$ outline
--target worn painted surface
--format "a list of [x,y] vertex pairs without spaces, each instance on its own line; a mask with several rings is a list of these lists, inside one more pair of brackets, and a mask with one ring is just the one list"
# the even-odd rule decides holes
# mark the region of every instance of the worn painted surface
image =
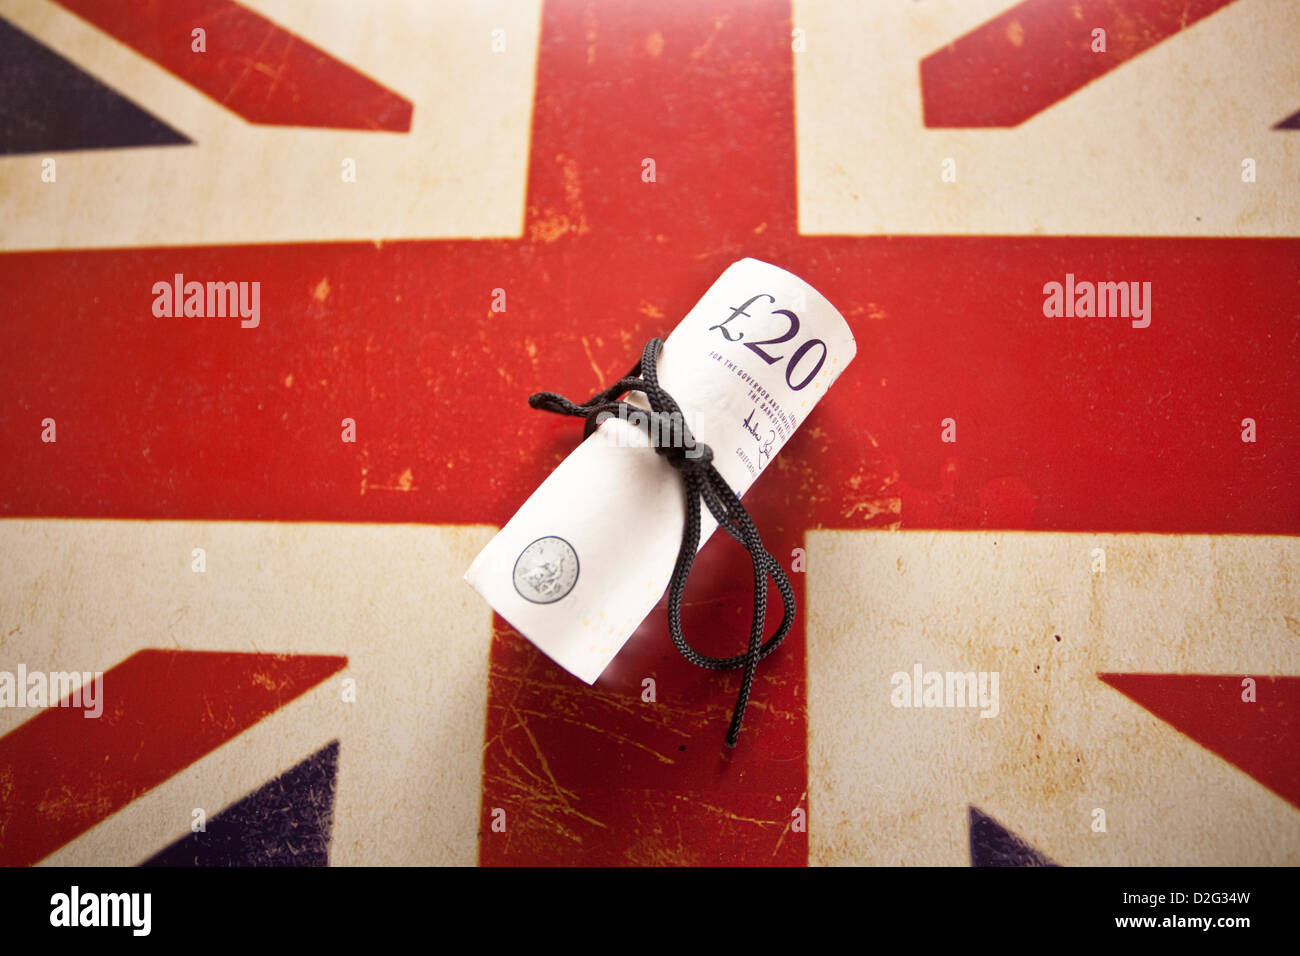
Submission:
[[[967,809],[973,804],[1054,862],[1066,865],[1293,865],[1300,861],[1300,739],[1294,716],[1300,708],[1300,651],[1292,625],[1300,587],[1300,539],[1293,537],[1007,532],[817,532],[809,534],[808,621],[811,859],[820,864],[963,865],[972,849]],[[898,706],[893,678],[918,666],[925,672],[998,674],[996,707],[973,706],[955,693],[940,706]],[[1243,700],[1248,676],[1253,681],[1252,700]]]
[[195,830],[144,862],[144,866],[328,866],[328,854],[333,828],[333,812],[339,744],[336,740],[290,770],[272,780]]
[[[196,808],[210,821],[337,739],[339,748],[327,852],[331,864],[472,865],[477,857],[479,789],[492,617],[460,579],[463,568],[492,535],[490,527],[436,527],[390,524],[95,520],[13,520],[0,522],[0,670],[104,672],[104,717],[86,720],[79,710],[0,709],[0,861],[136,866],[190,832]],[[206,571],[191,571],[196,546],[206,551]]]
[[[349,139],[263,141],[247,176],[216,178],[210,165],[137,177],[69,155],[57,189],[114,189],[102,209],[41,184],[35,157],[0,160],[0,198],[24,225],[3,232],[9,253],[0,258],[8,347],[0,362],[0,514],[25,518],[121,519],[126,536],[164,519],[195,520],[214,533],[227,522],[313,521],[365,525],[364,549],[335,523],[311,553],[358,596],[381,586],[415,630],[416,651],[387,657],[355,616],[311,634],[301,626],[345,607],[298,564],[283,593],[265,593],[267,651],[342,654],[382,682],[407,673],[420,688],[448,667],[458,690],[446,740],[428,725],[427,697],[409,690],[366,717],[372,759],[362,788],[347,739],[322,723],[282,741],[242,737],[242,766],[214,753],[206,780],[228,804],[338,736],[341,740],[334,862],[805,863],[811,856],[795,810],[846,850],[811,855],[829,863],[906,852],[966,863],[969,803],[1033,843],[1051,829],[1032,810],[1061,787],[1013,765],[1000,778],[1015,800],[963,794],[934,844],[824,817],[815,794],[829,786],[816,748],[829,747],[871,779],[868,744],[850,731],[819,730],[810,695],[837,700],[850,676],[827,677],[816,656],[826,640],[874,645],[861,627],[874,581],[863,553],[896,529],[1245,535],[1300,535],[1297,443],[1300,247],[1284,144],[1250,195],[1273,212],[1260,230],[1128,228],[1143,184],[1103,205],[1054,203],[1058,235],[945,235],[941,233],[1033,233],[1033,222],[979,219],[937,187],[941,148],[893,157],[894,178],[856,161],[913,139],[865,139],[854,117],[884,115],[919,124],[919,101],[874,89],[869,56],[847,77],[838,73],[843,38],[888,46],[892,11],[871,31],[838,29],[831,5],[707,2],[671,4],[547,3],[539,39],[493,61],[486,16],[446,53],[484,84],[443,107],[458,113],[437,147],[457,171],[490,162],[486,177],[447,178],[440,153],[408,154],[396,133],[359,145],[380,172],[352,197],[337,176]],[[737,679],[696,670],[677,658],[655,614],[593,690],[569,678],[454,587],[486,525],[500,525],[578,438],[577,426],[527,409],[531,391],[586,395],[623,372],[649,336],[666,332],[728,263],[750,254],[805,276],[854,326],[859,358],[746,499],[772,553],[788,558],[819,527],[864,539],[794,578],[804,611],[786,647],[762,667],[740,747],[727,755],[720,744]],[[0,6],[66,55],[84,57],[200,145],[222,142],[221,107],[99,47],[83,22]],[[735,653],[748,595],[742,552],[721,538],[706,548],[688,594],[687,628],[705,651]],[[454,81],[402,82],[429,58],[396,58],[391,77],[377,60],[398,29],[349,41],[345,28],[301,20],[289,1],[253,5],[413,100],[413,138]],[[1156,288],[1153,322],[1044,318],[1042,285],[1072,272],[1082,278],[1146,279]],[[151,285],[180,272],[195,278],[262,281],[262,324],[153,317]],[[59,661],[100,625],[88,611],[60,645],[49,605],[38,605],[0,650]],[[75,552],[51,551],[35,580],[5,579],[6,614],[28,606],[34,587],[58,603],[63,574],[102,590],[106,565],[78,567]],[[133,589],[94,606],[117,623],[108,665],[166,637]],[[371,535],[399,521],[448,526],[420,575]],[[1190,27],[1185,41],[1214,44],[1211,28],[1275,36],[1266,0],[1242,0]],[[1211,755],[1197,772],[1225,774],[1276,809],[1254,818],[1279,848],[1292,836],[1294,807]],[[109,833],[134,835],[141,859],[178,835],[141,835],[114,817],[63,851],[77,861],[109,853]],[[1130,846],[1129,862],[1199,859],[1193,842],[1167,832]],[[215,212],[215,219],[141,214],[164,181]],[[1018,180],[993,162],[973,169],[988,204],[1017,211]],[[1081,669],[1061,691],[1090,713],[1091,698],[1147,713]],[[75,534],[89,552],[132,553],[128,541],[96,523]],[[921,9],[916,62],[979,21],[945,32]],[[229,542],[253,582],[266,540],[238,529]],[[848,194],[873,197],[912,219],[856,217]],[[531,115],[502,93],[518,84],[493,69],[536,78]],[[978,754],[949,739],[932,771],[946,775]],[[234,636],[198,615],[192,639],[228,647]],[[418,797],[452,764],[440,796],[457,808],[444,816]],[[1081,97],[1185,39],[1178,35],[1089,86]],[[826,572],[840,582],[829,617],[812,592]],[[303,202],[280,201],[278,163],[291,170]],[[169,574],[187,575],[188,539],[175,536]],[[1174,731],[1157,753],[1172,766],[1188,742]],[[1181,209],[1200,195],[1191,179],[1161,207]],[[526,142],[527,176],[511,173],[510,150]],[[1281,604],[1285,584],[1265,578],[1259,596]],[[791,53],[791,29],[809,26],[809,50]],[[58,444],[39,442],[43,417],[58,419]],[[138,801],[190,802],[165,786]],[[1197,784],[1171,771],[1165,782],[1184,797]],[[1259,442],[1240,442],[1243,417],[1259,422]],[[915,635],[921,623],[900,610],[891,626]],[[357,443],[340,442],[341,419],[357,421]],[[257,245],[308,236],[356,242]],[[1233,178],[1243,147],[1221,142]],[[939,441],[945,417],[957,421],[957,443]],[[656,703],[641,701],[643,678],[656,679]],[[1233,862],[1262,862],[1249,840]],[[1035,844],[1058,863],[1078,853]],[[494,289],[506,290],[507,311],[492,312]],[[655,159],[656,182],[642,181],[643,159]],[[1025,161],[1051,167],[1046,147]],[[240,606],[233,588],[214,607]]]
[[[169,0],[165,4],[144,0],[55,0],[63,6],[181,78],[251,123],[307,127],[350,128],[410,132],[412,103],[281,26],[233,0]],[[206,34],[213,32],[213,47],[207,50]]]

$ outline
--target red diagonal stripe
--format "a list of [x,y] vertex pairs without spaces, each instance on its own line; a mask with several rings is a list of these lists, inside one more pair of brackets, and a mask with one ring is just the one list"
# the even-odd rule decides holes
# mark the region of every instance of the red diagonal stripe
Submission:
[[[921,60],[923,114],[926,127],[1013,127],[1062,100],[1089,83],[1235,0],[1026,0]],[[1092,52],[1094,28],[1106,31],[1106,52]]]
[[1246,773],[1300,808],[1300,676],[1255,676],[1255,702],[1244,702],[1243,675],[1130,674],[1100,673],[1098,677],[1182,733]]
[[103,713],[98,719],[86,719],[83,709],[47,708],[0,739],[0,865],[32,865],[347,665],[347,657],[159,650],[144,650],[133,655],[102,676]]
[[[270,125],[409,132],[413,109],[411,102],[275,23],[232,0],[54,0],[250,122]],[[206,52],[192,52],[192,31],[197,27],[206,30]]]

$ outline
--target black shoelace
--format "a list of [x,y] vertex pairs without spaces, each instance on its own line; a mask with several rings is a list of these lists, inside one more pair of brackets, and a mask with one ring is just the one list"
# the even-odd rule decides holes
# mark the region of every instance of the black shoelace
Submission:
[[[764,547],[756,527],[738,497],[712,463],[712,448],[694,439],[675,400],[657,382],[657,358],[664,342],[656,337],[648,342],[640,360],[621,380],[579,405],[551,391],[530,395],[529,404],[536,409],[585,418],[584,439],[603,421],[602,412],[617,417],[623,408],[629,419],[643,425],[651,436],[661,436],[653,447],[680,472],[686,491],[686,514],[682,539],[669,589],[668,616],[671,637],[678,651],[694,665],[713,670],[744,669],[740,690],[726,738],[727,747],[735,747],[752,690],[757,664],[776,650],[791,629],[796,612],[794,592],[782,567]],[[754,576],[754,600],[748,648],[744,654],[721,658],[701,654],[689,644],[681,629],[681,608],[685,588],[700,541],[701,498],[722,528],[751,554]],[[784,613],[781,625],[769,640],[763,641],[767,612],[767,580],[770,575],[783,599]],[[649,413],[618,398],[631,391],[643,392],[651,409]],[[680,427],[681,444],[661,440]]]

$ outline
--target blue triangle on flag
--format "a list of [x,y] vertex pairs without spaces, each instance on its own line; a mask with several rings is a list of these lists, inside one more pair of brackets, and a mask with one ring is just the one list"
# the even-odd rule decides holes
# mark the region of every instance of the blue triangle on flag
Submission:
[[340,742],[335,741],[205,822],[205,831],[192,833],[176,841],[140,865],[154,867],[307,866],[328,866],[328,853],[332,832],[334,796]]
[[1291,130],[1300,129],[1300,111],[1297,112],[1276,124],[1273,128]]
[[0,17],[0,96],[0,155],[10,155],[87,149],[188,144],[192,141]]
[[971,805],[969,809],[969,830],[971,867],[1054,867],[1059,866],[976,807]]

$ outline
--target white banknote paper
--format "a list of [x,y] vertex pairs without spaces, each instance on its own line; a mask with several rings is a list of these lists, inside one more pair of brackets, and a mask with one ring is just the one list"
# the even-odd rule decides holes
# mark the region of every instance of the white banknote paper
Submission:
[[[665,426],[652,435],[632,421],[611,416],[550,474],[473,562],[464,577],[505,620],[567,671],[593,684],[665,592],[679,550],[685,517],[685,492],[680,474],[650,443],[679,442],[687,457],[695,457],[681,430]],[[659,384],[677,401],[694,440],[711,446],[715,468],[742,497],[854,357],[857,347],[847,322],[823,296],[796,275],[753,258],[732,264],[666,339],[658,363]],[[701,548],[716,528],[715,519],[702,507]],[[633,392],[626,400],[645,409],[644,395]]]

